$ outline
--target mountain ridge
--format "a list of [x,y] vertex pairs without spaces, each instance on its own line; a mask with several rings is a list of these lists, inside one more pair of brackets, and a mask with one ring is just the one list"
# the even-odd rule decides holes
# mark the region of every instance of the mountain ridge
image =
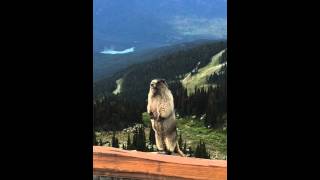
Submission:
[[[162,54],[160,52],[160,56],[153,56],[147,61],[142,62],[131,65],[115,73],[109,77],[95,82],[94,87],[95,95],[102,94],[101,90],[108,94],[114,92],[117,88],[116,80],[123,79],[121,87],[121,93],[128,97],[128,93],[130,94],[132,93],[128,91],[128,87],[132,92],[137,92],[137,97],[141,98],[143,96],[147,93],[149,81],[154,78],[159,78],[159,77],[167,79],[170,84],[170,81],[176,82],[181,80],[181,76],[190,72],[200,60],[201,64],[199,68],[206,66],[207,64],[211,62],[211,58],[219,52],[226,48],[226,41],[208,41],[197,44],[192,44],[186,48],[176,48],[178,49],[171,48],[171,52]],[[185,45],[181,45],[182,47]]]
[[151,61],[159,56],[166,55],[174,52],[178,50],[188,49],[201,44],[206,43],[221,41],[222,40],[216,40],[201,39],[189,42],[179,43],[171,45],[164,46],[156,48],[145,49],[139,50],[137,48],[135,52],[127,54],[118,54],[112,55],[108,54],[104,54],[97,52],[93,54],[94,70],[93,78],[94,82],[110,77],[119,71],[124,69],[131,65],[147,61]]

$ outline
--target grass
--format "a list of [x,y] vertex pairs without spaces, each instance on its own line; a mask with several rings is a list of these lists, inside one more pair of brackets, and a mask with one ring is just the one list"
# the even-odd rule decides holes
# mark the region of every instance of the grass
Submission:
[[186,89],[187,87],[188,94],[192,94],[194,91],[195,87],[199,87],[197,88],[204,87],[206,90],[209,86],[213,86],[212,85],[207,83],[206,80],[206,78],[218,71],[222,66],[224,64],[219,64],[219,59],[225,50],[220,51],[220,52],[213,56],[210,63],[204,67],[200,68],[196,74],[191,75],[191,73],[186,74],[184,79],[180,81],[182,82],[182,84]]
[[[200,139],[204,141],[208,150],[209,150],[212,158],[215,159],[226,159],[227,151],[227,131],[210,129],[204,127],[203,121],[197,118],[189,117],[184,118],[177,118],[177,123],[178,133],[181,133],[183,141],[186,140],[187,146],[191,146],[194,152],[196,147],[200,140]],[[112,132],[107,132],[103,131],[101,132],[96,132],[97,140],[101,139],[104,144],[111,141],[112,136]],[[148,139],[150,130],[150,121],[148,113],[143,113],[142,118],[143,116],[143,122],[145,126],[146,139],[148,143]],[[126,143],[129,129],[124,129],[126,130],[116,132],[116,136],[119,140],[121,148],[123,143]],[[132,140],[132,135],[131,138]]]
[[210,129],[205,127],[203,123],[200,119],[189,117],[185,118],[178,118],[177,121],[178,125],[177,125],[179,133],[183,134],[182,135],[182,139],[187,141],[187,145],[191,145],[192,146],[194,151],[198,143],[199,143],[200,139],[206,143],[206,146],[210,152],[211,156],[212,157],[216,159],[225,159],[227,154],[227,131]]

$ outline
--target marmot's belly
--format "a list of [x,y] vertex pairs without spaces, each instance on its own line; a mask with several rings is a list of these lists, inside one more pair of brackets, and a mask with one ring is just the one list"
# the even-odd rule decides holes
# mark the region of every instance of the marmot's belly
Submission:
[[153,120],[153,128],[155,132],[159,134],[159,135],[163,133],[168,134],[174,133],[176,130],[176,125],[175,120],[172,121],[168,119],[164,120],[163,119],[159,121]]
[[162,123],[163,122],[157,121],[155,119],[154,124],[153,126],[155,131],[159,133],[163,132],[164,131]]

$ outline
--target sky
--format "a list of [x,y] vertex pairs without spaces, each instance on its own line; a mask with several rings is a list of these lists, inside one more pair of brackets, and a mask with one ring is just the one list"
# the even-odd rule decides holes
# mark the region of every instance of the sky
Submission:
[[94,50],[97,52],[103,52],[105,48],[113,47],[112,51],[122,51],[134,47],[137,52],[140,49],[151,48],[199,39],[226,39],[227,33],[227,0],[94,0],[93,18],[93,28]]

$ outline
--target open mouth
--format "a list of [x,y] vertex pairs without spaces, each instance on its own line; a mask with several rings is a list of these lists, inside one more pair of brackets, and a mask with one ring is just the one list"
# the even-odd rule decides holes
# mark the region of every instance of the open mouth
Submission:
[[152,92],[156,92],[157,90],[157,88],[153,86],[151,86],[151,88]]

